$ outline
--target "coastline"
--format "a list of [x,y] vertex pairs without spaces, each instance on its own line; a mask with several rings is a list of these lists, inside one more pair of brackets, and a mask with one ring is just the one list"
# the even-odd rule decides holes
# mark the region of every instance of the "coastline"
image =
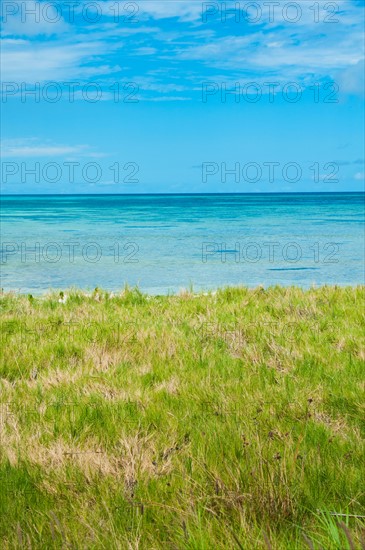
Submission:
[[66,300],[70,295],[75,295],[86,298],[93,298],[95,293],[99,293],[108,299],[119,298],[130,292],[136,292],[147,299],[160,298],[177,298],[183,296],[189,296],[193,298],[197,298],[205,296],[214,296],[218,293],[232,289],[233,290],[262,291],[269,292],[274,289],[295,289],[302,292],[319,291],[320,289],[353,288],[353,289],[365,287],[365,280],[364,283],[357,283],[317,284],[314,282],[307,286],[291,284],[283,285],[278,284],[266,285],[261,284],[257,285],[237,284],[239,285],[224,285],[210,289],[194,290],[194,286],[183,287],[176,291],[168,289],[162,293],[157,293],[145,291],[138,286],[131,286],[127,284],[117,290],[111,290],[101,287],[89,288],[85,289],[76,287],[64,288],[33,289],[21,291],[14,289],[0,289],[0,298],[7,296],[23,297],[30,296],[36,299],[48,299],[50,298],[58,300],[61,296],[66,296]]

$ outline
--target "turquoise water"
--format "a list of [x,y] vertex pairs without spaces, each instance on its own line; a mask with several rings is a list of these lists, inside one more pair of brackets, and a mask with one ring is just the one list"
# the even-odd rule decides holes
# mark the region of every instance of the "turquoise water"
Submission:
[[3,196],[1,227],[1,286],[6,290],[39,294],[51,288],[63,289],[75,286],[87,289],[98,287],[117,291],[126,284],[139,286],[143,291],[155,294],[174,292],[192,285],[195,290],[209,290],[224,285],[298,285],[304,287],[327,284],[364,284],[364,193],[330,194],[173,195],[127,195]]

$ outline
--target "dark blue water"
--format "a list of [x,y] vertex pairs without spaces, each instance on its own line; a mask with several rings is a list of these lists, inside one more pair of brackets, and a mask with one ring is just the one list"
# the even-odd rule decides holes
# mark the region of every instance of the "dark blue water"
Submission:
[[124,284],[137,285],[144,291],[152,293],[174,292],[192,285],[195,290],[212,289],[225,285],[267,286],[276,284],[308,287],[314,284],[364,284],[364,193],[317,194],[177,195],[135,195],[3,196],[1,226],[2,287],[6,290],[40,293],[52,288],[62,289],[74,286],[85,288],[101,287],[112,290],[120,289]]

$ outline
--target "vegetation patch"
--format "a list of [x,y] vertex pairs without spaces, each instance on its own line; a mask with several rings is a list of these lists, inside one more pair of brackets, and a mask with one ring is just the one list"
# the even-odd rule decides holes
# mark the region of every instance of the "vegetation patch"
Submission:
[[115,296],[99,289],[87,296],[77,289],[40,298],[5,293],[0,296],[2,344],[0,392],[0,531],[2,548],[163,549],[316,549],[335,550],[365,548],[363,471],[364,455],[364,429],[365,287],[323,287],[305,291],[298,288],[273,287],[266,289],[228,288],[204,295],[185,292],[176,296],[145,296],[137,289],[127,289]]

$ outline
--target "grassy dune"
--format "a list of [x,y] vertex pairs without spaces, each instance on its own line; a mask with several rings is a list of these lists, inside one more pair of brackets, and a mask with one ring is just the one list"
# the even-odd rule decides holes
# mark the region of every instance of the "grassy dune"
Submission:
[[364,488],[362,484],[364,445],[361,429],[364,418],[364,287],[350,288],[325,287],[308,291],[277,287],[269,289],[224,289],[215,294],[150,297],[128,288],[116,296],[97,290],[88,297],[77,291],[40,298],[3,294],[0,301],[2,310],[1,409],[0,503],[2,548],[162,549],[345,549],[364,547]]

